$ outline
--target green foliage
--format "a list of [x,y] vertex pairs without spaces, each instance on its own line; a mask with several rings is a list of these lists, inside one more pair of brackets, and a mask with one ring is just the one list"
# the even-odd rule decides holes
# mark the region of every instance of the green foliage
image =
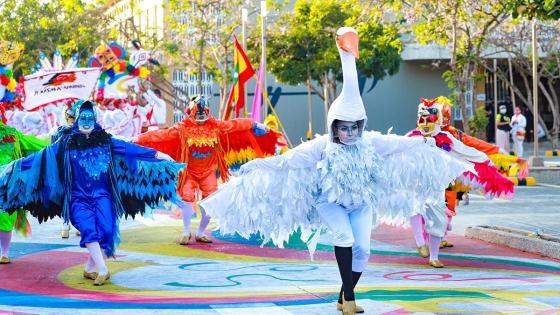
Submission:
[[543,20],[556,20],[560,19],[560,0],[512,0],[512,16],[516,18],[521,16],[530,19],[537,18]]
[[38,59],[38,51],[41,50],[48,54],[52,54],[57,48],[61,51],[62,55],[68,57],[78,52],[82,63],[86,61],[100,41],[106,37],[108,31],[102,27],[108,23],[103,21],[102,6],[83,0],[53,0],[49,1],[35,0],[4,0],[0,9],[0,27],[2,31],[0,35],[4,40],[22,43],[26,46],[21,59],[13,65],[17,75],[29,73],[30,67],[34,66]]
[[354,26],[360,35],[360,57],[357,61],[357,67],[365,76],[381,79],[387,75],[391,75],[397,72],[399,68],[402,45],[396,24],[388,22],[381,23],[382,10],[366,7],[361,1],[319,0],[297,0],[293,12],[285,11],[281,15],[274,28],[269,34],[268,49],[268,68],[276,77],[279,81],[294,85],[305,82],[309,77],[314,80],[321,81],[324,73],[333,73],[339,77],[341,69],[338,51],[334,42],[336,30],[342,26]]
[[488,125],[489,119],[486,112],[485,108],[481,106],[476,109],[475,114],[470,118],[469,122],[470,130],[471,130],[473,134],[479,134],[485,130],[487,125]]
[[[467,105],[464,95],[468,85],[471,80],[480,78],[477,74],[479,67],[484,61],[483,53],[487,47],[491,46],[488,37],[495,29],[511,16],[512,0],[461,0],[449,1],[413,0],[411,1],[401,1],[402,5],[403,19],[417,42],[421,44],[437,44],[446,48],[450,55],[448,66],[442,77],[459,100],[458,105],[463,111]],[[467,117],[462,117],[466,133],[469,127]]]
[[188,69],[190,73],[197,74],[201,71],[205,71],[209,74],[219,77],[230,74],[225,70],[233,51],[233,33],[240,23],[240,11],[242,0],[236,0],[224,1],[216,0],[169,0],[169,10],[175,14],[167,16],[166,20],[170,29],[175,35],[166,45],[166,52],[178,62],[176,63]]

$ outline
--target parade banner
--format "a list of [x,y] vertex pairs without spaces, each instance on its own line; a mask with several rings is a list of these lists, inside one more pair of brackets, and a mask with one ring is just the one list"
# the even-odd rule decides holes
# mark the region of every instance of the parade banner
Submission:
[[27,110],[33,110],[43,105],[71,98],[86,99],[90,97],[95,87],[100,74],[101,68],[78,68],[76,69],[58,71],[40,74],[40,73],[29,75],[24,78],[24,91],[25,99],[22,106]]

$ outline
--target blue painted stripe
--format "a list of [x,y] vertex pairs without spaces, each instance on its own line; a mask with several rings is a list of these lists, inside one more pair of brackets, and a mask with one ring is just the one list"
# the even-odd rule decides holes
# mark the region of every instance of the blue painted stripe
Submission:
[[[212,305],[204,304],[170,303],[166,304],[162,303],[122,302],[98,301],[92,301],[69,298],[36,295],[16,292],[0,289],[0,305],[24,307],[56,308],[73,309],[205,309],[233,307],[258,307],[264,304],[279,306],[293,306],[325,303],[326,301],[322,299],[299,300],[268,303],[264,302],[248,303],[235,303],[213,304]],[[138,296],[139,301],[148,297]]]
[[23,256],[45,251],[53,250],[70,247],[75,247],[75,245],[55,244],[30,243],[17,242],[13,242],[10,247],[10,258],[17,258]]

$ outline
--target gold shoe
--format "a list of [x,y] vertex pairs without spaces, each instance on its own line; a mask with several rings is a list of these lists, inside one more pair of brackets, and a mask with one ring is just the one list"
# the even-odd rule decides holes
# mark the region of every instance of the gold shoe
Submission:
[[77,236],[81,236],[81,234],[79,230],[76,230],[75,236],[76,235]]
[[11,262],[10,258],[8,257],[2,256],[0,259],[0,264],[10,264]]
[[190,244],[189,242],[191,237],[190,233],[189,236],[183,235],[176,241],[179,245],[188,245]]
[[425,258],[429,257],[430,251],[429,253],[429,249],[426,244],[422,245],[423,246],[418,247],[418,252],[421,257]]
[[208,237],[204,235],[204,236],[199,237],[195,237],[195,239],[197,242],[206,243],[213,243],[212,239],[211,239]]
[[455,245],[450,242],[446,240],[443,240],[440,244],[440,248],[449,247],[455,247],[453,246]]
[[[356,305],[355,309],[355,313],[364,313],[365,311],[362,306]],[[343,304],[341,304],[337,302],[336,305],[336,307],[338,311],[342,311],[343,307]]]
[[68,238],[69,238],[69,230],[63,229],[61,232],[61,238],[65,239]]
[[88,272],[84,270],[83,273],[83,277],[86,279],[96,280],[97,276],[98,278],[98,273],[96,272]]
[[433,261],[430,261],[429,264],[431,266],[434,268],[443,268],[444,266],[444,265],[441,261],[437,260]]
[[343,315],[355,315],[356,313],[356,306],[355,301],[347,301],[343,300],[342,311]]
[[97,274],[99,275],[95,278],[95,280],[93,284],[95,286],[101,286],[107,281],[110,279],[110,274],[108,271],[106,275]]

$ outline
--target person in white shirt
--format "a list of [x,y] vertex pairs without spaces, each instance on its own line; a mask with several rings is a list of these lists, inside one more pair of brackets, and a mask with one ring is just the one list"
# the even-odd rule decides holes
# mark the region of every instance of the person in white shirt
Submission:
[[510,125],[512,129],[511,132],[511,136],[514,144],[515,154],[519,157],[523,157],[523,142],[525,138],[526,119],[522,112],[520,107],[516,106],[514,110],[514,115],[511,120]]
[[165,124],[166,120],[167,111],[165,102],[162,97],[160,90],[156,89],[154,91],[148,90],[143,93],[143,98],[147,101],[147,105],[143,107],[142,106],[143,130],[145,126],[148,131],[154,130],[158,130],[160,125]]

